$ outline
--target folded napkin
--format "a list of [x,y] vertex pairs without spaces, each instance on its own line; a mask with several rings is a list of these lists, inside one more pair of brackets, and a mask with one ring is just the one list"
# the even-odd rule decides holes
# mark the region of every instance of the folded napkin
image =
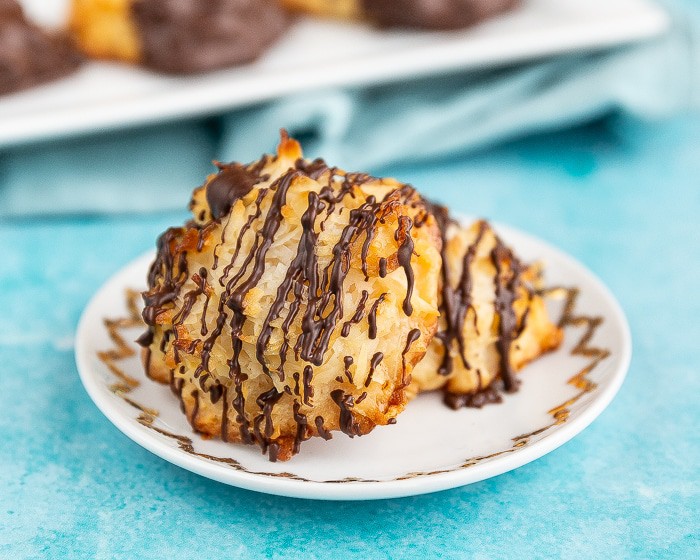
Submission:
[[99,136],[22,147],[0,152],[0,217],[93,212],[143,212],[182,209],[190,191],[215,169],[209,163],[211,159],[249,161],[274,148],[280,127],[301,138],[307,155],[320,156],[349,170],[373,171],[391,164],[421,161],[458,154],[531,133],[576,125],[613,112],[643,119],[661,118],[683,110],[700,108],[700,9],[691,1],[675,3],[675,23],[670,33],[651,41],[601,52],[567,55],[493,70],[459,73],[383,86],[323,91],[299,95],[232,112],[213,119],[183,122]]

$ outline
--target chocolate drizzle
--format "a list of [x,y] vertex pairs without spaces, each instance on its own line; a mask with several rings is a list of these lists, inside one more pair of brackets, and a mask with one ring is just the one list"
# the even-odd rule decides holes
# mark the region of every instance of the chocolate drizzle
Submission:
[[[294,352],[300,358],[317,366],[322,365],[332,334],[343,315],[342,302],[344,280],[350,270],[351,245],[362,235],[366,236],[363,247],[363,264],[366,258],[366,248],[373,235],[376,216],[381,203],[371,196],[359,207],[350,211],[349,220],[332,251],[333,257],[328,266],[320,273],[315,249],[319,238],[314,224],[326,205],[335,205],[339,200],[331,196],[329,190],[320,193],[309,192],[307,209],[302,217],[302,232],[295,257],[286,272],[284,279],[278,288],[276,298],[271,306],[256,345],[256,356],[266,372],[270,373],[264,352],[273,332],[272,323],[279,318],[291,293],[294,298],[282,328],[285,343],[280,354],[281,363],[278,372],[280,379],[284,379],[283,366],[288,345],[287,340],[289,327],[299,311],[301,298],[306,295],[306,309],[301,320],[301,332],[294,346]],[[276,211],[281,216],[279,209],[271,208],[269,215]],[[344,190],[340,194],[341,199],[348,192]],[[264,235],[265,240],[271,239]]]
[[386,293],[382,293],[375,301],[370,309],[368,315],[369,335],[369,339],[376,339],[377,333],[377,311],[378,307],[384,300],[386,296]]
[[[430,203],[430,209],[436,219],[442,238],[442,271],[440,311],[441,315],[441,327],[435,338],[443,345],[443,355],[438,371],[439,375],[448,376],[455,370],[452,350],[455,346],[465,369],[472,369],[466,356],[466,344],[463,331],[468,312],[472,310],[476,327],[476,311],[472,305],[473,280],[470,269],[489,226],[484,220],[480,221],[475,239],[462,256],[460,280],[453,287],[449,256],[447,250],[449,239],[448,229],[457,226],[445,207]],[[494,310],[498,318],[498,336],[495,344],[499,357],[499,376],[502,381],[503,390],[510,392],[517,390],[517,383],[510,359],[510,351],[512,343],[524,327],[526,317],[522,317],[519,325],[514,306],[521,283],[520,277],[524,269],[511,250],[504,245],[501,239],[494,235],[496,245],[489,254],[496,271],[494,278],[495,293]],[[445,401],[450,407],[469,406],[479,407],[490,402],[498,402],[493,391],[486,391],[481,386],[472,394],[457,394],[446,392]],[[481,384],[481,371],[476,372]]]
[[450,275],[450,260],[447,254],[447,242],[446,233],[451,221],[445,207],[436,207],[435,216],[443,237],[442,256],[443,260],[442,275],[441,312],[446,326],[436,336],[437,340],[444,346],[442,361],[438,370],[439,375],[447,376],[452,373],[454,366],[451,350],[453,343],[457,344],[460,357],[465,368],[470,369],[466,356],[466,345],[463,333],[463,328],[467,313],[471,308],[476,315],[472,307],[472,281],[470,269],[478,247],[488,227],[485,221],[480,222],[476,239],[469,247],[463,257],[461,275],[456,287],[452,287]]
[[387,259],[383,257],[379,259],[379,276],[382,278],[386,277],[387,273]]
[[[282,395],[275,387],[273,387],[256,398],[256,402],[263,412],[255,417],[253,423],[255,435],[264,452],[273,444],[270,439],[274,432],[274,427],[272,419],[272,411],[274,406],[280,399]],[[277,449],[275,449],[274,458],[271,448],[270,460],[275,462]],[[264,427],[261,426],[264,421]]]
[[407,371],[406,356],[410,350],[411,346],[420,338],[421,332],[419,328],[414,328],[408,333],[407,340],[401,355],[402,363],[402,368],[403,382],[406,383],[410,382],[407,377]]
[[156,258],[149,269],[148,280],[149,290],[143,294],[144,306],[142,313],[142,317],[147,326],[147,331],[137,339],[143,346],[152,343],[157,316],[163,311],[165,305],[173,303],[187,278],[187,264],[186,255],[183,251],[175,255],[175,247],[183,232],[184,228],[170,228],[159,237],[157,243],[157,251]]
[[340,411],[339,414],[339,426],[342,432],[351,437],[362,435],[360,428],[354,417],[352,410],[355,404],[353,396],[345,393],[342,389],[337,389],[331,392],[331,397],[338,406]]
[[370,369],[367,377],[364,384],[365,387],[369,387],[369,386],[372,381],[373,376],[376,369],[383,359],[384,355],[382,352],[376,352],[373,356],[370,362]]
[[328,431],[326,429],[324,424],[324,420],[322,416],[317,416],[315,419],[315,423],[318,435],[324,439],[328,440],[332,439],[332,434]]
[[352,374],[349,369],[351,365],[352,365],[354,361],[352,357],[350,356],[345,356],[344,359],[344,372],[347,379],[349,383],[353,383],[353,378]]
[[295,162],[295,166],[298,170],[302,171],[313,180],[318,180],[325,172],[330,170],[332,175],[335,171],[327,166],[326,162],[322,159],[318,158],[310,162],[300,158]]
[[[250,229],[255,221],[259,219],[262,213],[261,206],[263,200],[268,193],[268,189],[264,188],[260,188],[254,206],[254,212],[249,215],[246,223],[242,226],[237,238],[233,255],[230,261],[225,267],[219,281],[220,286],[225,287],[225,281],[238,258],[244,237]],[[215,253],[215,264],[217,258]]]
[[399,228],[395,235],[396,240],[400,243],[397,255],[398,263],[404,270],[407,282],[407,290],[403,305],[404,313],[409,316],[413,313],[413,308],[410,302],[414,287],[414,273],[411,264],[411,259],[414,249],[414,243],[410,234],[413,224],[411,218],[407,216],[401,216],[399,219]]
[[239,163],[226,164],[216,163],[220,170],[218,174],[205,185],[206,198],[213,220],[219,220],[229,212],[234,202],[249,193],[260,179],[259,175]]
[[305,365],[303,373],[303,379],[304,395],[303,400],[305,405],[312,406],[311,400],[313,397],[314,392],[312,384],[313,374],[313,368],[309,365]]
[[296,256],[288,268],[284,279],[278,288],[276,297],[269,310],[256,344],[256,356],[266,374],[270,373],[265,355],[266,347],[273,333],[272,322],[279,318],[289,297],[290,291],[294,290],[295,304],[290,311],[283,327],[285,340],[280,353],[281,362],[278,370],[279,380],[284,380],[284,364],[288,343],[287,336],[289,327],[299,310],[299,303],[305,287],[315,296],[319,293],[319,274],[317,257],[315,252],[318,236],[314,229],[316,218],[325,206],[314,191],[308,194],[309,205],[301,219],[303,229],[298,246]]
[[486,405],[503,402],[500,392],[497,387],[491,385],[485,388],[480,389],[472,393],[454,393],[447,391],[444,394],[444,403],[449,407],[455,410],[465,407],[474,408],[481,408]]
[[[367,318],[369,339],[377,338],[377,312],[387,293],[382,293],[370,303],[370,291],[362,289],[350,317],[343,322],[346,279],[355,266],[368,281],[371,275],[385,276],[392,255],[374,258],[373,242],[379,226],[410,200],[414,207],[422,203],[411,186],[402,186],[378,197],[363,193],[357,187],[373,179],[367,174],[347,174],[327,166],[321,159],[308,162],[301,159],[269,185],[270,177],[262,173],[270,159],[263,159],[258,165],[218,164],[219,171],[203,188],[209,212],[182,228],[169,229],[158,241],[158,254],[149,274],[149,291],[144,294],[144,318],[150,327],[142,342],[152,344],[159,315],[168,309],[173,312],[159,321],[164,325],[160,341],[164,354],[169,346],[177,364],[185,354],[195,359],[193,377],[214,403],[222,400],[221,438],[230,439],[233,426],[237,426],[236,440],[258,444],[271,460],[297,450],[302,442],[315,432],[322,437],[330,436],[326,425],[337,425],[319,416],[306,416],[314,406],[315,368],[325,364],[334,337],[349,337],[353,327]],[[269,256],[286,215],[296,206],[287,205],[287,194],[296,182],[310,177],[320,184],[319,190],[309,190],[301,218],[295,253],[289,262],[280,263]],[[413,228],[423,227],[399,212],[394,238],[397,246],[395,260],[406,276],[406,293],[402,308],[407,316],[413,312],[411,301],[415,281],[411,264],[414,251]],[[281,272],[272,301],[265,302],[266,313],[253,342],[246,312],[252,294],[270,266]],[[368,396],[364,391],[359,397],[340,388],[329,395],[338,407],[340,429],[352,437],[363,432],[351,409]],[[244,344],[254,345],[254,360],[274,383],[289,381],[283,386],[273,386],[259,395],[249,394],[248,374],[242,371]],[[219,250],[225,240],[232,252],[218,275],[211,275],[202,266],[193,274],[188,271],[187,252],[207,249],[214,252],[214,269],[218,268]],[[351,356],[343,357],[344,374],[334,377],[339,385],[354,384],[353,375],[366,375],[362,382],[369,388],[385,355],[377,350],[365,370],[357,371]],[[346,211],[334,244],[321,264],[318,252],[319,240],[332,214],[340,215]],[[212,353],[222,335],[230,338],[227,375],[212,371]],[[292,408],[296,428],[293,438],[282,426],[280,435],[273,412],[277,405]],[[245,197],[245,214],[234,217],[242,222],[235,232],[229,227],[234,203]],[[183,341],[180,337],[192,336],[190,327],[195,311],[202,314],[197,336]],[[406,351],[421,334],[416,328],[409,333]],[[195,196],[191,208],[196,212],[201,200]],[[212,240],[212,231],[220,231],[221,240]],[[245,360],[251,351],[245,347]]]
[[[510,361],[510,347],[517,334],[517,317],[513,305],[516,299],[518,287],[520,283],[520,276],[521,266],[511,251],[498,239],[496,247],[492,250],[491,257],[497,271],[495,280],[496,290],[494,305],[499,318],[499,324],[497,345],[500,358],[500,374],[505,391],[510,392],[517,390],[518,383]],[[511,267],[506,267],[503,263],[509,263]]]
[[295,454],[299,452],[301,443],[307,439],[308,439],[308,423],[306,415],[302,414],[300,411],[301,406],[298,401],[295,401],[293,405],[293,418],[297,425],[297,428],[293,444],[293,453]]
[[[326,288],[319,294],[314,294],[310,289],[306,312],[302,320],[302,330],[294,350],[305,360],[317,366],[321,365],[332,334],[343,313],[342,302],[344,280],[350,268],[351,248],[353,242],[363,233],[367,240],[373,236],[376,217],[380,205],[372,195],[361,206],[350,211],[349,220],[332,251],[333,257],[323,275],[323,284]],[[363,249],[363,264],[365,254]]]
[[361,294],[360,301],[356,310],[350,320],[346,321],[343,325],[341,332],[341,336],[346,337],[349,335],[351,328],[354,324],[358,324],[362,319],[364,315],[364,309],[369,295],[367,291],[363,290]]

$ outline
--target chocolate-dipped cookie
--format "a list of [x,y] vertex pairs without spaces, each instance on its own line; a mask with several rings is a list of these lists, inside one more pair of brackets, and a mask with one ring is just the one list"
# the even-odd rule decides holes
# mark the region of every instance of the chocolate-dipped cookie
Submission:
[[70,27],[77,43],[83,52],[92,58],[111,59],[140,64],[161,72],[178,74],[202,72],[247,63],[256,59],[282,35],[290,21],[288,14],[274,0],[213,0],[205,2],[198,0],[73,0]]
[[285,5],[291,9],[326,16],[348,19],[364,19],[384,27],[404,27],[422,29],[444,30],[464,28],[511,9],[518,4],[520,0],[282,0]]
[[31,22],[26,18],[20,5],[14,0],[0,0],[0,94],[9,93],[62,77],[76,70],[80,62],[80,57],[71,47],[70,42],[63,34],[47,32]]

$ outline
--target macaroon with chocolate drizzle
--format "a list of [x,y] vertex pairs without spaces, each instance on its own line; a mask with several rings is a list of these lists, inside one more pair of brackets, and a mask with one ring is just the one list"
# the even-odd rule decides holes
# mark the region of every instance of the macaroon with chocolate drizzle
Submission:
[[197,73],[244,64],[255,60],[283,35],[291,22],[291,18],[276,0],[219,0],[213,1],[187,0],[72,0],[70,26],[75,41],[86,55],[93,58],[111,59],[140,64],[155,70],[171,74]]
[[441,316],[439,330],[424,360],[414,368],[411,393],[442,388],[447,406],[458,408],[465,406],[478,407],[501,400],[500,391],[517,391],[518,381],[514,374],[528,362],[545,352],[557,348],[562,339],[562,330],[549,319],[543,296],[538,292],[540,280],[537,267],[525,266],[482,219],[466,229],[450,217],[447,208],[431,204],[431,211],[437,221],[442,237],[442,261],[440,303]]
[[338,429],[351,437],[366,434],[377,425],[394,423],[406,403],[412,368],[424,355],[437,327],[441,240],[437,224],[414,189],[394,181],[328,167],[322,160],[304,161],[299,144],[284,133],[276,156],[266,156],[252,164],[218,164],[219,171],[194,193],[191,206],[194,219],[183,226],[167,230],[158,241],[158,252],[149,274],[143,317],[149,328],[141,338],[149,377],[170,383],[195,431],[226,440],[257,445],[273,460],[288,460],[310,436],[328,439]]

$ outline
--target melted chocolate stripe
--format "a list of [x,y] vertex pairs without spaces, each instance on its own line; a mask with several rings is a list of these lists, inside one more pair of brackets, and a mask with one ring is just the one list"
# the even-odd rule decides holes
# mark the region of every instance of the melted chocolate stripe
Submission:
[[[293,444],[293,453],[295,454],[299,452],[301,443],[307,439],[308,439],[308,425],[307,416],[299,412],[301,407],[298,401],[295,401],[293,405],[293,418],[297,425],[297,428]],[[321,425],[323,419],[321,417]]]
[[219,281],[220,285],[224,287],[229,274],[235,263],[240,251],[243,239],[246,233],[251,227],[254,221],[260,218],[262,212],[261,209],[261,204],[268,192],[268,189],[260,189],[255,204],[255,210],[248,218],[246,222],[242,227],[237,238],[234,252],[229,262],[224,269]]
[[332,251],[333,257],[323,274],[323,285],[325,289],[318,295],[310,293],[306,311],[302,321],[302,331],[295,345],[295,350],[301,358],[317,366],[321,365],[329,344],[331,336],[338,322],[343,316],[342,302],[343,284],[350,268],[350,250],[353,242],[363,233],[370,237],[373,233],[378,205],[374,197],[370,196],[360,207],[350,211],[349,223],[343,230]]
[[[246,294],[257,285],[265,270],[265,260],[267,253],[273,242],[282,220],[282,208],[286,203],[286,194],[294,179],[298,176],[298,172],[288,172],[275,182],[272,188],[275,192],[263,226],[258,238],[263,242],[250,254],[253,258],[253,269],[250,275],[240,286],[235,289],[226,302],[227,306],[234,311],[234,315],[242,315],[243,303]],[[242,326],[243,317],[240,317]]]
[[[311,298],[319,292],[319,275],[316,251],[318,236],[314,229],[315,222],[318,215],[323,209],[324,205],[315,192],[310,192],[308,196],[308,206],[301,219],[302,232],[298,245],[296,255],[286,272],[284,279],[278,287],[276,297],[271,305],[262,327],[261,332],[256,342],[256,357],[266,375],[270,373],[264,353],[273,332],[272,322],[280,317],[286,303],[292,287],[298,287],[302,284],[308,285],[308,290]],[[290,326],[299,308],[298,304],[290,312],[283,326],[285,340]],[[284,379],[283,369],[280,365],[279,375],[280,379]],[[295,295],[295,302],[299,301],[298,295],[301,290],[296,290]]]
[[350,356],[345,356],[344,359],[344,371],[345,375],[350,383],[353,383],[353,378],[352,374],[349,369],[351,365],[352,365],[354,361],[352,357]]
[[376,369],[383,359],[384,356],[382,352],[376,352],[373,356],[370,363],[370,369],[367,377],[364,384],[365,387],[369,387],[372,381],[374,373]]
[[250,424],[245,409],[245,398],[243,394],[243,382],[247,379],[247,375],[241,372],[239,360],[240,352],[242,345],[241,340],[234,340],[233,352],[233,356],[229,363],[230,365],[229,375],[234,383],[234,396],[231,402],[231,405],[236,413],[235,420],[239,427],[241,439],[244,443],[253,443],[253,437],[250,431]]
[[339,426],[342,432],[352,438],[357,435],[361,435],[361,431],[358,424],[355,419],[352,410],[355,404],[353,396],[345,393],[342,389],[337,389],[331,392],[331,397],[339,408]]
[[[283,394],[274,387],[257,397],[256,402],[262,410],[262,414],[257,416],[254,421],[255,430],[255,434],[259,442],[266,444],[270,444],[269,440],[274,432],[274,425],[272,419],[272,411],[275,404],[279,401]],[[265,421],[264,431],[260,432],[260,425],[263,420]]]
[[156,317],[162,311],[163,306],[174,301],[182,285],[187,280],[187,265],[186,256],[183,251],[178,252],[179,259],[176,265],[173,249],[178,240],[184,232],[184,228],[170,228],[158,238],[156,257],[149,270],[148,277],[149,290],[142,295],[145,305],[142,314],[145,323],[150,327],[154,326]]
[[414,249],[414,243],[410,233],[413,226],[412,220],[407,216],[401,216],[399,219],[399,228],[395,235],[396,240],[401,242],[397,253],[397,257],[399,264],[404,270],[407,281],[407,290],[403,305],[403,310],[406,315],[410,316],[413,312],[413,308],[410,302],[414,287],[414,273],[411,264],[411,259]]
[[228,390],[225,386],[222,389],[222,411],[221,426],[220,430],[221,436],[222,441],[227,442],[228,440],[228,409],[229,405],[228,400]]
[[383,302],[386,296],[386,293],[382,293],[373,304],[367,316],[368,320],[369,330],[369,339],[376,339],[377,333],[377,320],[376,318],[378,306]]
[[364,309],[368,298],[368,294],[367,290],[362,290],[361,297],[356,310],[350,320],[346,321],[343,325],[341,332],[341,337],[346,337],[349,335],[351,328],[354,324],[358,324],[362,319],[364,315]]
[[452,373],[454,365],[451,353],[452,345],[456,342],[464,368],[471,369],[466,356],[466,345],[463,333],[464,322],[468,311],[472,306],[472,287],[471,266],[479,246],[488,227],[485,221],[480,222],[476,239],[468,248],[463,258],[461,275],[456,287],[452,288],[450,281],[450,261],[446,252],[447,241],[446,234],[450,222],[445,208],[441,207],[437,218],[443,239],[442,297],[441,308],[446,325],[437,335],[437,339],[442,343],[444,348],[442,361],[437,372],[446,377]]
[[[227,282],[226,289],[220,300],[216,327],[211,336],[205,341],[202,353],[202,360],[197,370],[208,370],[209,356],[215,341],[221,333],[227,318],[224,306],[229,308],[232,312],[229,323],[231,330],[231,340],[234,354],[229,362],[229,376],[234,382],[235,395],[231,403],[237,414],[236,421],[239,425],[241,438],[244,443],[252,443],[255,439],[265,451],[269,448],[271,461],[276,457],[278,446],[270,445],[260,433],[259,425],[262,420],[259,416],[253,422],[253,434],[250,433],[250,423],[247,417],[242,385],[248,376],[242,373],[240,366],[240,355],[242,344],[239,336],[245,321],[242,304],[246,294],[258,282],[264,271],[266,253],[282,220],[281,209],[285,203],[287,190],[296,174],[289,172],[279,179],[270,187],[274,192],[269,210],[262,227],[262,232],[257,236],[252,250],[238,273]],[[262,410],[266,423],[266,431],[273,430],[271,412],[274,402]],[[240,285],[236,285],[245,272],[250,261],[254,265],[249,277]],[[260,194],[257,201],[261,200]]]
[[332,434],[326,429],[324,424],[324,420],[322,416],[316,416],[315,423],[317,430],[318,435],[324,439],[324,440],[328,440],[332,439]]
[[406,372],[407,367],[406,360],[406,356],[410,350],[411,346],[420,338],[421,332],[419,328],[415,328],[408,332],[406,343],[403,350],[401,355],[402,363],[402,380],[404,384],[408,384]]
[[314,390],[312,385],[313,373],[313,369],[310,365],[306,365],[304,369],[303,374],[303,381],[304,395],[303,400],[305,405],[312,406],[311,400],[314,394]]
[[[510,360],[510,348],[517,331],[517,317],[514,309],[520,278],[521,266],[511,251],[497,237],[497,244],[490,254],[497,272],[495,280],[496,290],[494,305],[499,318],[499,334],[497,345],[500,357],[500,372],[505,391],[511,392],[517,390],[517,381]],[[510,269],[503,266],[503,262],[510,262]]]

